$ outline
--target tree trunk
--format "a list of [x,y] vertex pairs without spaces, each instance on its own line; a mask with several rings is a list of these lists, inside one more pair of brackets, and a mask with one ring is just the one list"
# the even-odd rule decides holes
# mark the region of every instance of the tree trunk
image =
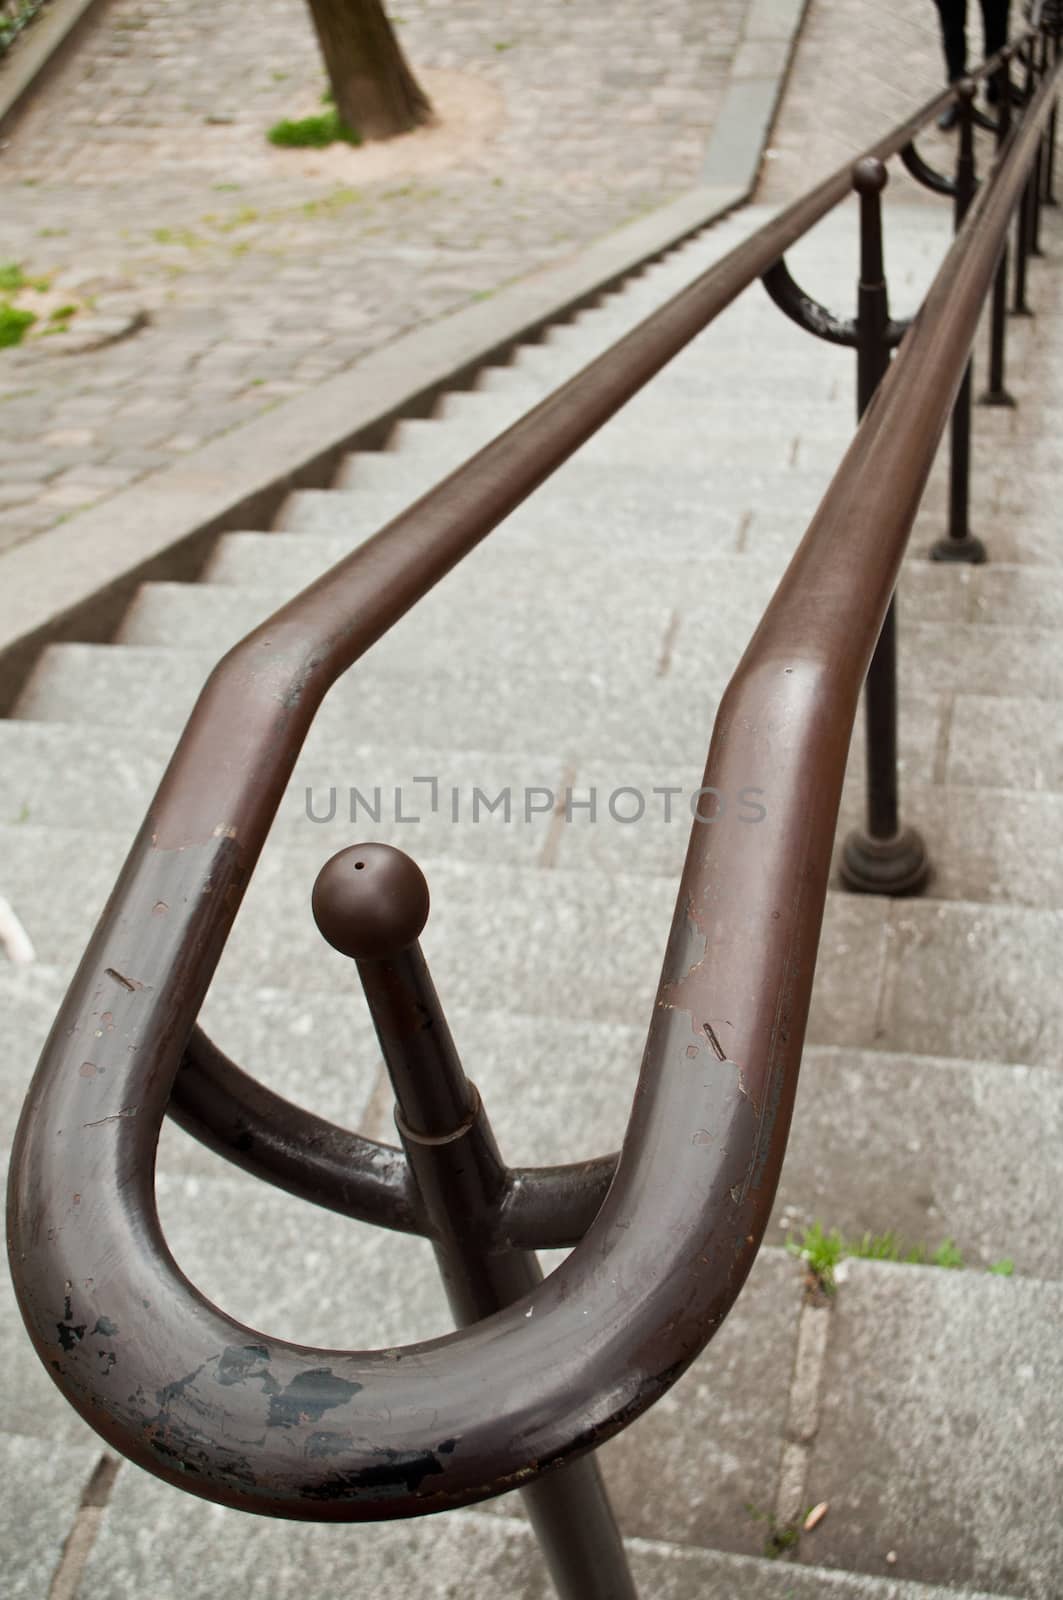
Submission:
[[433,120],[431,104],[415,80],[379,0],[308,0],[338,113],[343,120],[367,139],[387,139]]

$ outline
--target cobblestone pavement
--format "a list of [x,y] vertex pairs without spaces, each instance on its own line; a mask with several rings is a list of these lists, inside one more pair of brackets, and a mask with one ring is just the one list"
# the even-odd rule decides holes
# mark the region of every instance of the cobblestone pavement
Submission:
[[[429,139],[318,153],[274,150],[264,138],[274,120],[315,109],[325,82],[303,0],[262,0],[251,28],[243,0],[114,0],[63,71],[37,96],[0,152],[0,263],[19,263],[27,276],[49,280],[44,292],[19,296],[41,312],[36,334],[66,305],[80,305],[66,332],[0,351],[0,549],[26,538],[354,362],[367,352],[669,199],[696,179],[746,9],[744,0],[696,0],[543,1],[533,8],[502,9],[483,0],[398,0],[390,7],[409,57],[444,114],[444,127]],[[77,355],[76,342],[128,328],[142,312],[147,326],[116,343]]]

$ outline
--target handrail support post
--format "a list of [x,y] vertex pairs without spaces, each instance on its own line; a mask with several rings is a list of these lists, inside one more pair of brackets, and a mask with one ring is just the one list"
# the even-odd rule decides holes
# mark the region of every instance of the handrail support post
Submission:
[[[476,1087],[467,1079],[418,940],[429,911],[428,888],[412,859],[391,846],[370,843],[342,850],[324,866],[314,887],[313,911],[322,934],[334,947],[355,960],[396,1100],[395,1124],[423,1201],[450,1307],[459,1328],[470,1325],[513,1303],[544,1280],[536,1254],[498,1241],[497,1222],[508,1176]],[[520,1490],[560,1600],[639,1600],[596,1457],[588,1453]]]
[[[1027,263],[1032,236],[1032,210],[1033,200],[1031,175],[1025,183],[1017,210],[1016,226],[1015,267],[1011,314],[1015,316],[1032,316],[1033,312],[1026,299]],[[1025,70],[1024,77],[1024,100],[1027,104],[1034,90],[1033,47],[1028,41],[1023,56]]]
[[[844,885],[855,892],[897,894],[917,893],[928,877],[930,862],[920,833],[900,823],[897,758],[896,597],[890,603],[865,680],[867,827],[850,832],[843,845],[840,870]],[[857,414],[862,418],[890,364],[888,287],[885,280],[882,239],[881,194],[888,177],[883,163],[864,159],[854,168],[853,182],[861,201],[861,258],[857,318]]]
[[[985,544],[969,531],[969,504],[973,363],[968,360],[952,413],[950,424],[950,479],[948,532],[930,549],[930,560],[984,564],[987,554]],[[959,88],[960,133],[954,206],[954,231],[958,233],[974,198],[977,183],[974,158],[973,113],[974,84],[968,81]]]
[[[987,387],[978,402],[986,406],[1015,407],[1015,397],[1007,390],[1005,382],[1007,309],[1007,287],[1009,264],[1008,240],[1005,235],[992,293],[989,350],[989,373]],[[996,145],[998,160],[1010,134],[1012,119],[1010,69],[1007,58],[999,72],[998,83],[999,89]]]

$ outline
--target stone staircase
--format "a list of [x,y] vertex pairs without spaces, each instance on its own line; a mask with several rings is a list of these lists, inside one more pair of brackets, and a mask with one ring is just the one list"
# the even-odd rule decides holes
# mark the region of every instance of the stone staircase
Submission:
[[[978,411],[972,507],[993,563],[980,571],[936,566],[922,556],[943,527],[944,463],[935,468],[900,586],[903,811],[926,835],[936,868],[928,894],[908,903],[830,892],[794,1127],[769,1240],[727,1325],[673,1392],[602,1454],[644,1600],[926,1600],[952,1594],[1061,1597],[1060,1463],[1063,1459],[1063,1303],[1056,1221],[1063,1169],[1062,1009],[1057,994],[1063,807],[1063,546],[1057,538],[1062,382],[1049,362],[1063,291],[1047,266],[1035,274],[1036,324],[1012,326],[1016,411]],[[390,1138],[390,1099],[354,973],[315,933],[308,904],[315,873],[333,851],[368,836],[402,844],[426,870],[434,902],[423,944],[464,1059],[513,1163],[571,1162],[616,1146],[625,1124],[716,703],[852,432],[853,360],[786,324],[755,285],[335,687],[313,729],[205,1008],[207,1031],[255,1076],[327,1117]],[[197,584],[146,583],[111,645],[63,644],[46,651],[0,734],[1,887],[34,945],[34,964],[0,964],[8,1017],[0,1060],[0,1112],[9,1139],[35,1055],[205,674],[221,652],[764,220],[754,207],[706,232],[588,311],[440,402],[434,418],[400,423],[384,451],[350,456],[331,491],[293,493],[272,530],[220,537]],[[551,1591],[516,1499],[403,1525],[340,1527],[265,1522],[194,1500],[127,1464],[100,1471],[101,1445],[47,1382],[11,1306],[0,1320],[0,1352],[11,1381],[2,1436],[15,1595],[44,1599],[71,1527],[63,1574],[81,1573],[77,1595],[323,1600],[342,1584],[375,1600],[505,1596],[545,1600]],[[429,1246],[321,1214],[236,1172],[169,1126],[159,1152],[159,1210],[177,1260],[205,1293],[248,1324],[307,1343],[369,1346],[435,1336],[451,1326]],[[847,1259],[826,1296],[785,1244],[815,1220],[850,1237],[891,1232],[913,1243],[955,1242],[963,1269]],[[914,309],[948,241],[948,207],[887,208],[887,259],[895,314]],[[856,220],[846,206],[791,254],[798,280],[842,312],[854,299]],[[863,735],[856,730],[842,829],[861,816]],[[749,826],[732,796],[719,827]],[[1060,223],[1046,212],[1046,250],[1059,252]],[[829,1506],[813,1531],[800,1532],[810,1506]]]

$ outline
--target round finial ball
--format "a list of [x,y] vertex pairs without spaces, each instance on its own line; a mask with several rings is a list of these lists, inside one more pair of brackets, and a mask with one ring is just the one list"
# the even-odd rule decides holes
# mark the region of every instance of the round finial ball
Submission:
[[345,848],[330,859],[318,874],[312,894],[312,910],[316,924],[326,941],[341,953],[356,960],[388,959],[416,942],[429,916],[430,900],[427,882],[415,862],[400,850],[386,844],[372,843]]
[[881,193],[888,182],[888,173],[884,163],[873,157],[864,157],[854,165],[852,179],[854,187],[858,193],[865,194]]

